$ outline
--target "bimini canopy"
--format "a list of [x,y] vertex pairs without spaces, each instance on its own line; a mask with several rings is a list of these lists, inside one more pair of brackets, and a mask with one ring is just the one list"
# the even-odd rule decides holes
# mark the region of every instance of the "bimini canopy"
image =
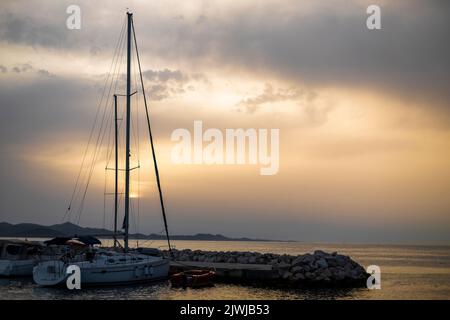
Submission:
[[101,241],[98,239],[92,236],[86,235],[88,236],[81,236],[75,239],[86,244],[87,245],[101,245]]
[[78,237],[57,237],[50,240],[43,242],[47,245],[63,245],[70,244],[67,242],[72,241],[77,241],[82,243],[86,245],[96,245],[96,244],[100,245],[101,241],[96,238],[92,236],[82,236]]
[[43,242],[47,245],[65,245],[67,241],[73,239],[70,237],[57,237],[50,240],[49,240]]

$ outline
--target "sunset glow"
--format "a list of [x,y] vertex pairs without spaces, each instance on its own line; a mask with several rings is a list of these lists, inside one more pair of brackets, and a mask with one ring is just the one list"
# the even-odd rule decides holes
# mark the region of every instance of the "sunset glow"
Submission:
[[[384,4],[391,14],[383,21],[392,31],[368,32],[361,18],[368,1],[351,1],[342,17],[337,15],[342,9],[328,10],[332,4],[286,0],[269,2],[258,10],[255,1],[212,1],[205,7],[200,0],[187,3],[132,1],[126,3],[136,11],[136,24],[162,182],[172,232],[186,234],[207,231],[235,236],[320,241],[390,242],[448,242],[450,223],[450,173],[449,46],[445,42],[448,31],[417,23],[417,17],[434,21],[445,18],[439,11],[427,10],[418,2],[407,11],[405,1]],[[13,222],[40,222],[49,224],[61,220],[76,179],[121,24],[123,20],[124,2],[97,1],[103,12],[94,16],[91,1],[81,1],[85,19],[81,30],[69,31],[64,28],[64,4],[46,1],[46,9],[23,13],[24,1],[4,3],[0,21],[0,65],[6,70],[0,73],[2,119],[2,220]],[[280,168],[275,176],[260,176],[258,166],[175,164],[171,161],[171,133],[178,128],[191,128],[197,119],[209,128],[280,128]],[[161,226],[155,180],[143,109],[139,109],[139,146],[132,145],[132,166],[140,165],[140,170],[132,173],[131,198],[138,199],[138,179],[140,183],[140,231],[159,231]],[[81,225],[101,226],[105,178],[111,186],[112,172],[105,174],[106,150],[104,146],[94,168],[86,201],[91,213],[81,215]],[[24,35],[12,37],[14,21],[25,26]],[[41,28],[49,32],[36,34],[32,31]],[[424,48],[434,48],[433,55]],[[392,35],[402,42],[401,48]]]

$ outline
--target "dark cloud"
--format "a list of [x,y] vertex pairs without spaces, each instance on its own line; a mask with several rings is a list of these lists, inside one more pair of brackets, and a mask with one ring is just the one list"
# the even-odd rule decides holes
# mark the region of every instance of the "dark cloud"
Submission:
[[199,74],[192,75],[184,73],[179,70],[171,70],[166,68],[162,70],[147,70],[143,72],[143,76],[146,81],[146,86],[148,93],[148,95],[151,100],[158,101],[173,97],[178,96],[186,92],[186,90],[195,90],[195,82],[200,81],[205,81],[206,77]]
[[[52,77],[53,76],[48,70],[42,69],[37,69],[32,65],[29,63],[24,63],[26,64],[22,64],[16,65],[10,68],[13,72],[17,74],[28,73],[34,73],[40,76],[48,77]],[[0,65],[0,72],[2,73],[6,73],[8,72],[8,68],[2,65]]]
[[[107,1],[110,11],[105,11],[100,15],[98,9],[101,4],[89,2],[80,3],[82,24],[80,30],[69,30],[66,25],[66,20],[69,16],[66,12],[66,8],[74,3],[70,1],[60,1],[56,3],[51,1],[32,2],[22,1],[15,1],[8,3],[2,3],[2,9],[0,13],[0,40],[9,43],[31,46],[37,49],[42,48],[56,49],[65,52],[87,52],[95,56],[103,51],[112,53],[117,42],[118,36],[124,21],[123,8],[117,10]],[[33,10],[33,6],[40,9]]]
[[307,100],[310,102],[315,99],[317,94],[311,91],[304,89],[300,89],[295,87],[274,89],[272,85],[266,82],[263,92],[255,96],[242,99],[237,105],[240,109],[237,110],[242,111],[249,113],[253,113],[263,105],[277,102],[288,101],[292,101],[298,103],[303,100]]
[[37,72],[39,75],[47,77],[51,77],[53,75],[47,70],[43,69],[39,69]]
[[283,88],[275,88],[270,83],[266,83],[264,88],[261,93],[250,97],[246,97],[236,104],[234,109],[239,112],[243,112],[249,114],[253,114],[259,111],[264,105],[272,106],[274,113],[283,106],[276,106],[276,103],[283,102],[288,102],[295,104],[298,110],[298,114],[303,115],[302,120],[298,119],[296,123],[297,126],[318,126],[323,124],[327,121],[329,112],[334,108],[333,103],[329,101],[323,101],[319,102],[319,97],[317,93],[310,89],[293,87]]
[[[435,0],[425,2],[418,0],[405,0],[381,3],[382,30],[373,31],[366,28],[366,7],[373,3],[369,0],[352,2],[340,0],[326,3],[305,4],[289,1],[269,3],[254,11],[250,5],[229,10],[227,15],[216,14],[223,4],[211,3],[208,10],[199,8],[199,13],[190,18],[182,12],[167,16],[144,6],[137,11],[135,21],[141,52],[146,62],[155,57],[171,61],[182,61],[200,70],[208,67],[245,69],[258,74],[315,86],[356,86],[398,96],[406,101],[420,102],[447,107],[450,96],[450,43],[450,29],[447,15],[450,9],[450,2]],[[81,30],[73,31],[65,29],[65,9],[68,3],[62,2],[57,5],[49,3],[41,13],[18,10],[16,6],[6,6],[0,17],[0,39],[8,42],[70,50],[85,50],[93,54],[112,52],[122,25],[120,5],[107,2],[96,3],[82,2],[83,25]],[[96,14],[98,7],[102,7],[102,14]]]
[[[18,14],[7,10],[0,12],[0,37],[2,40],[14,43],[20,43],[34,46],[38,45],[43,46],[60,47],[67,47],[70,43],[70,37],[68,38],[64,31],[63,25],[59,25],[55,19],[58,16],[49,17],[49,19],[39,19],[31,17],[27,14]],[[64,17],[62,16],[58,19],[60,23],[64,22]]]
[[382,31],[368,31],[365,26],[365,7],[346,5],[344,10],[332,11],[330,7],[315,11],[313,15],[305,15],[298,11],[282,16],[268,12],[258,15],[247,15],[243,11],[227,28],[221,29],[208,26],[209,30],[217,30],[215,36],[205,40],[207,44],[206,50],[212,51],[228,63],[238,63],[249,68],[271,72],[279,77],[303,82],[316,86],[342,86],[365,87],[415,99],[419,97],[437,98],[445,104],[449,97],[450,81],[448,70],[450,70],[450,42],[443,40],[450,38],[447,15],[449,5],[442,2],[415,3],[401,2],[402,5],[391,5],[387,4],[382,6]]
[[[160,101],[182,94],[187,90],[195,90],[196,82],[208,81],[202,73],[206,70],[217,72],[238,70],[253,73],[269,83],[273,77],[292,82],[292,87],[277,88],[269,85],[259,94],[245,97],[238,106],[247,112],[256,112],[264,104],[293,100],[316,124],[325,121],[329,106],[317,106],[316,88],[327,86],[362,87],[395,95],[408,102],[425,101],[448,107],[450,56],[448,16],[450,2],[407,0],[382,3],[382,31],[370,31],[365,28],[365,9],[372,1],[350,2],[341,0],[310,5],[306,8],[294,1],[284,1],[255,7],[241,6],[224,14],[218,14],[223,4],[211,2],[209,11],[198,8],[199,14],[171,12],[168,17],[146,4],[136,11],[135,20],[142,61],[166,61],[168,66],[184,65],[199,72],[194,74],[175,69],[146,70],[144,74],[150,100]],[[62,215],[72,184],[58,178],[56,169],[43,168],[22,158],[21,149],[44,148],[56,138],[67,139],[67,148],[86,140],[93,121],[103,82],[74,76],[70,79],[55,75],[37,65],[22,64],[0,66],[0,71],[17,79],[13,84],[6,74],[0,78],[0,141],[3,150],[0,154],[1,180],[0,213],[13,223],[26,221],[56,223]],[[343,221],[307,221],[279,215],[278,220],[268,219],[264,222],[261,213],[272,215],[287,211],[299,217],[309,209],[302,205],[285,208],[286,203],[296,204],[298,193],[282,205],[274,204],[269,192],[259,194],[269,200],[253,207],[248,200],[224,203],[223,189],[218,189],[222,202],[211,201],[208,208],[203,194],[195,194],[184,202],[173,196],[167,203],[172,206],[172,226],[181,233],[205,231],[247,236],[280,238],[279,229],[288,238],[312,240],[378,240],[387,226],[367,226],[363,217],[347,227]],[[2,3],[0,17],[0,40],[3,46],[14,44],[34,47],[37,56],[41,47],[57,53],[93,57],[97,59],[112,55],[124,17],[123,3],[80,1],[83,19],[81,30],[68,30],[65,26],[65,10],[70,1],[19,2]],[[155,115],[155,136],[160,140],[168,137],[172,128],[192,126],[192,120],[200,117],[220,124],[216,115],[206,114],[203,109],[196,113]],[[416,240],[418,235],[432,236],[431,227],[421,230],[409,230],[399,228],[388,232],[394,241],[409,237]],[[248,216],[238,229],[230,216],[230,212]],[[283,183],[276,187],[281,190],[308,190],[308,184],[301,188]],[[242,119],[231,118],[223,120],[231,127],[236,127]],[[448,240],[448,225],[441,224],[445,230],[437,232]],[[247,226],[255,220],[256,215],[262,222],[250,230]],[[191,183],[198,178],[184,180],[186,190],[193,189]],[[92,216],[102,216],[94,205]],[[248,188],[254,195],[257,188],[249,183]],[[321,207],[316,216],[330,209]],[[26,78],[30,76],[39,76],[36,82]],[[239,177],[241,184],[251,180]],[[88,224],[96,225],[92,217]],[[34,4],[39,9],[29,10]],[[315,90],[298,89],[307,87]]]
[[143,76],[147,79],[151,81],[166,82],[172,80],[179,83],[183,83],[187,82],[189,78],[179,70],[173,70],[166,69],[162,70],[147,70],[143,72]]
[[33,66],[31,64],[27,63],[25,64],[23,64],[15,66],[11,69],[16,73],[18,73],[27,72],[33,70]]
[[269,76],[317,87],[332,86],[363,88],[394,95],[408,102],[421,103],[446,107],[450,98],[450,59],[450,44],[446,39],[450,38],[450,30],[447,14],[450,8],[450,2],[436,1],[411,1],[384,2],[381,6],[382,14],[382,30],[373,31],[366,28],[366,9],[370,1],[353,2],[339,1],[315,4],[314,9],[304,9],[289,1],[278,3],[276,7],[268,5],[256,11],[242,9],[231,13],[232,18],[214,16],[199,23],[185,19],[170,27],[162,21],[161,27],[168,31],[160,41],[154,38],[155,34],[149,32],[142,41],[146,52],[171,59],[189,61],[194,66],[244,69],[265,76]]

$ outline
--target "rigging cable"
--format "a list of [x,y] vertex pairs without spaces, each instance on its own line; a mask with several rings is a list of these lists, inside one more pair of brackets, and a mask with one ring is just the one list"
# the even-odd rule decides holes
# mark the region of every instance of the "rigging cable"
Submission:
[[[80,206],[77,213],[78,213],[77,224],[79,224],[84,207],[87,192],[94,169],[96,161],[98,155],[99,147],[102,144],[105,133],[103,130],[106,114],[107,116],[107,108],[110,97],[114,76],[118,72],[117,67],[118,61],[120,57],[116,49],[116,54],[114,66],[113,76],[111,78],[111,82],[108,90],[108,94],[106,96],[106,101],[101,121],[95,146],[93,151],[94,151],[91,162],[90,168],[88,168],[86,184],[84,190],[82,188],[79,192],[82,194],[80,202]],[[119,44],[118,49],[120,49],[124,36],[124,32],[119,40]],[[104,90],[101,100],[103,102],[105,92]],[[107,83],[109,82],[110,74],[109,74],[107,79]],[[112,115],[112,109],[111,112]]]
[[[141,182],[140,175],[141,177],[140,158],[140,138],[139,115],[139,107],[140,103],[138,85],[137,72],[134,72],[134,88],[136,92],[135,98],[136,106],[136,127],[133,131],[137,142],[136,144],[137,152],[136,151],[137,157],[137,195],[136,202],[137,208],[137,216],[135,220],[135,229],[137,233],[139,233],[140,215],[140,188]],[[136,66],[136,59],[135,55],[132,55],[132,58],[134,70],[138,70]],[[137,238],[137,246],[140,244]],[[136,52],[137,50],[136,46],[135,48]]]
[[135,32],[134,23],[132,19],[131,22],[133,32],[134,42],[136,50],[136,53],[138,64],[142,91],[146,115],[148,130],[150,141],[153,160],[158,189],[159,191],[159,195],[164,223],[166,234],[168,244],[169,252],[172,256],[172,251],[170,242],[170,238],[168,229],[167,220],[164,204],[160,180],[155,151],[154,147],[149,115],[147,103],[144,86],[139,55]]
[[[75,198],[76,190],[77,192],[79,182],[86,158],[96,125],[101,108],[108,81],[114,62],[114,58],[111,63],[109,71],[104,85],[103,90],[102,96],[99,102],[94,120],[89,136],[87,145],[86,146],[78,174],[76,180],[75,184],[69,203],[68,208],[67,208],[62,220],[63,222],[69,215],[69,220],[70,218],[72,205]],[[115,49],[113,57],[115,56],[125,29],[125,18],[124,20],[118,42]]]

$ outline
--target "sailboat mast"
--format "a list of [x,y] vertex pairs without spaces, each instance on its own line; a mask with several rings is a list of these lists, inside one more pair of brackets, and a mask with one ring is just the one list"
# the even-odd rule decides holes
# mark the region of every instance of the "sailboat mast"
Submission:
[[115,130],[115,182],[114,203],[114,232],[113,236],[114,242],[114,248],[116,248],[117,244],[117,229],[118,207],[118,122],[117,101],[117,96],[118,95],[114,94],[114,108]]
[[130,135],[131,109],[131,90],[130,86],[131,80],[131,33],[132,13],[127,12],[127,65],[126,106],[126,148],[125,186],[125,216],[124,225],[125,233],[124,238],[125,252],[127,252],[129,248],[128,242],[129,238],[129,214],[130,200],[129,196],[130,190]]

